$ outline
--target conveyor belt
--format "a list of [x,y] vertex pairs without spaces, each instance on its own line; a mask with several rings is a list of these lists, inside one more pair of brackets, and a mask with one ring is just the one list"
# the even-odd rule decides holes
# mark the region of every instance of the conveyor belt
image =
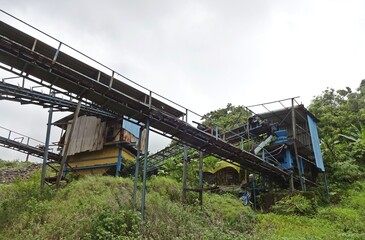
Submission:
[[[44,153],[44,149],[33,146],[26,144],[4,137],[0,136],[0,146],[16,150],[36,157],[43,158]],[[60,160],[60,155],[57,154],[52,152],[48,152],[48,158],[51,160],[56,160],[56,161]]]
[[143,92],[132,87],[127,84],[80,61],[36,39],[0,21],[0,56],[1,68],[16,73],[15,68],[20,76],[29,75],[41,80],[38,83],[50,88],[56,87],[60,88],[89,100],[94,104],[101,106],[106,110],[130,117],[144,123],[148,117],[151,121],[151,127],[168,134],[190,146],[207,153],[231,160],[249,169],[274,177],[287,176],[286,172],[273,165],[263,161],[258,157],[248,152],[243,151],[228,143],[204,132],[188,124],[180,119],[185,113]]
[[[48,108],[51,106],[53,107],[54,111],[64,111],[73,112],[76,108],[77,102],[43,93],[11,84],[0,82],[0,100],[6,100],[18,102],[22,104],[30,104],[39,105]],[[82,103],[81,107],[80,112],[84,114],[97,116],[102,118],[113,119],[119,117],[114,113],[106,110],[100,109],[102,107],[91,104],[86,103]]]

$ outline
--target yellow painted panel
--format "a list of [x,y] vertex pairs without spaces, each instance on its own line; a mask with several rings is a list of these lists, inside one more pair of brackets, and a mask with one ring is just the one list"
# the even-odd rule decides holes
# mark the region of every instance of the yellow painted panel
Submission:
[[118,148],[114,147],[107,147],[109,148],[104,148],[101,150],[89,152],[85,152],[79,153],[69,157],[69,162],[78,161],[83,161],[93,159],[106,158],[104,157],[117,156],[118,154]]
[[104,174],[109,168],[107,166],[106,168],[102,168],[90,169],[80,170],[74,171],[78,174],[82,176],[89,175],[98,175],[96,174],[100,175]]
[[219,161],[213,169],[211,168],[206,168],[202,171],[207,172],[214,174],[220,170],[224,168],[230,167],[234,169],[239,173],[240,172],[240,168],[237,166],[229,163],[225,161]]
[[[118,148],[116,147],[108,147],[101,150],[90,152],[86,152],[75,154],[74,156],[70,156],[69,161],[69,165],[72,167],[82,167],[98,165],[103,164],[113,164],[117,163],[118,157]],[[135,156],[128,151],[126,150],[122,150],[122,155],[123,161],[126,161],[135,159]]]
[[117,160],[116,158],[111,158],[107,159],[93,160],[78,162],[73,162],[68,164],[72,167],[84,167],[97,165],[104,164],[114,164],[118,161]]

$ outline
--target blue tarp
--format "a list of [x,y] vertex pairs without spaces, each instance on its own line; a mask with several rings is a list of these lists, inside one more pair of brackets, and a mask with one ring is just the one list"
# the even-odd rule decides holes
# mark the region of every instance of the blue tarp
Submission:
[[324,172],[325,171],[324,166],[322,155],[320,147],[320,143],[317,129],[317,125],[315,121],[313,120],[311,116],[307,115],[308,123],[311,137],[314,154],[315,156],[316,166]]
[[140,126],[135,123],[133,123],[129,121],[123,120],[123,128],[130,132],[131,133],[136,137],[137,137],[138,139],[139,135]]

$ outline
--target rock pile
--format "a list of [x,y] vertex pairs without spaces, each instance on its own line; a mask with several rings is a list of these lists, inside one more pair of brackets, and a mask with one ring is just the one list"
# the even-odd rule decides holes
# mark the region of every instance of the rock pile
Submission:
[[33,163],[28,166],[21,168],[14,168],[8,167],[0,168],[0,184],[8,184],[12,183],[15,179],[19,178],[28,179],[31,173],[32,172],[37,169],[41,168],[42,165],[40,164],[35,164]]

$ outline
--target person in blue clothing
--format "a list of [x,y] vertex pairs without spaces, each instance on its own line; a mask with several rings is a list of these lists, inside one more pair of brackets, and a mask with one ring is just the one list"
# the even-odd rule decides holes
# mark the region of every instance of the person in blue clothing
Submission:
[[250,201],[251,194],[250,191],[245,191],[241,197],[240,199],[242,200],[244,205],[248,205]]

